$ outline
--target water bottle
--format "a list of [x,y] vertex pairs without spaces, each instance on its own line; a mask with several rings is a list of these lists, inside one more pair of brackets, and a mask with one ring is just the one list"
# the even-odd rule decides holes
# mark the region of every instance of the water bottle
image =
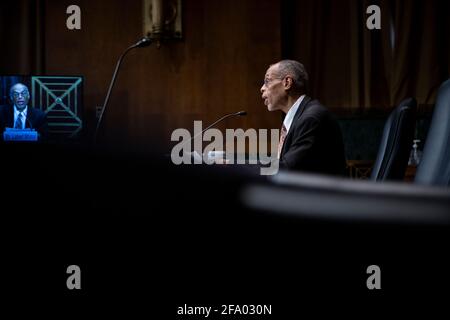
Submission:
[[421,159],[422,153],[418,148],[418,143],[420,143],[420,140],[416,139],[418,140],[413,140],[413,146],[410,155],[408,163],[408,165],[416,166],[419,165]]

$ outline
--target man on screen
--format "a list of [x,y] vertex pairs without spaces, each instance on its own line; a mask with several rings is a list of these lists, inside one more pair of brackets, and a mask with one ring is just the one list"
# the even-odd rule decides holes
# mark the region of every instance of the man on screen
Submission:
[[3,133],[6,128],[23,129],[29,128],[36,130],[39,134],[39,138],[40,140],[47,135],[47,123],[46,114],[42,111],[36,108],[29,107],[28,104],[30,97],[28,87],[21,83],[17,83],[10,88],[10,99],[13,105],[9,106],[0,106],[0,129],[1,139],[3,139]]

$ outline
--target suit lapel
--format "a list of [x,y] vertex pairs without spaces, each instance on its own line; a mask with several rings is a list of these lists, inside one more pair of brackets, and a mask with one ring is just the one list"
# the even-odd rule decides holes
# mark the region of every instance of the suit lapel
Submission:
[[283,155],[288,144],[289,146],[292,136],[292,132],[294,131],[294,127],[296,123],[303,113],[307,104],[311,101],[310,97],[305,95],[300,105],[297,110],[288,133],[286,137],[282,148],[281,155]]
[[311,100],[311,98],[310,97],[305,95],[305,96],[300,105],[294,117],[294,119],[291,126],[291,128],[301,116],[304,111],[306,106]]
[[31,108],[28,105],[27,116],[25,122],[25,128],[30,128],[30,123],[33,124],[34,122],[34,113],[33,113]]

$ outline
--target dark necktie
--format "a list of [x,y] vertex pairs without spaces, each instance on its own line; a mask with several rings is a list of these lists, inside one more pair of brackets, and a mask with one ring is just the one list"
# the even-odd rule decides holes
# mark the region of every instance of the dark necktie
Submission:
[[21,112],[19,112],[19,113],[16,120],[14,128],[17,129],[23,129],[23,122],[22,118],[23,116]]
[[286,137],[287,133],[287,130],[283,123],[281,130],[280,139],[280,141],[278,147],[278,159],[280,159],[281,153],[283,147],[284,141]]

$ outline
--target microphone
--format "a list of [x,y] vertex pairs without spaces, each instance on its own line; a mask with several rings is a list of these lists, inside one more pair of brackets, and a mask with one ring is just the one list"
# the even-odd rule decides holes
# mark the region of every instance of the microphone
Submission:
[[207,127],[199,133],[190,139],[192,140],[196,137],[200,135],[218,123],[230,117],[235,116],[243,116],[247,115],[247,112],[245,111],[239,111],[239,112],[227,114],[223,116],[213,123]]
[[149,46],[152,42],[150,38],[148,37],[144,37],[138,41],[134,46],[135,47],[140,47],[138,48]]
[[[204,133],[204,132],[212,127],[217,124],[226,119],[230,117],[237,116],[246,116],[248,112],[244,111],[240,111],[238,112],[227,114],[223,116],[207,127],[199,133],[194,136],[189,140],[184,143],[190,142],[200,135]],[[181,145],[184,146],[184,144]]]
[[149,46],[152,42],[150,38],[146,37],[144,37],[137,42],[129,47],[122,53],[117,62],[109,87],[108,91],[103,104],[102,107],[97,124],[94,135],[94,145],[96,142],[97,136],[104,113],[110,98],[111,93],[120,67],[124,58],[128,52],[132,50],[132,49],[145,47]]

